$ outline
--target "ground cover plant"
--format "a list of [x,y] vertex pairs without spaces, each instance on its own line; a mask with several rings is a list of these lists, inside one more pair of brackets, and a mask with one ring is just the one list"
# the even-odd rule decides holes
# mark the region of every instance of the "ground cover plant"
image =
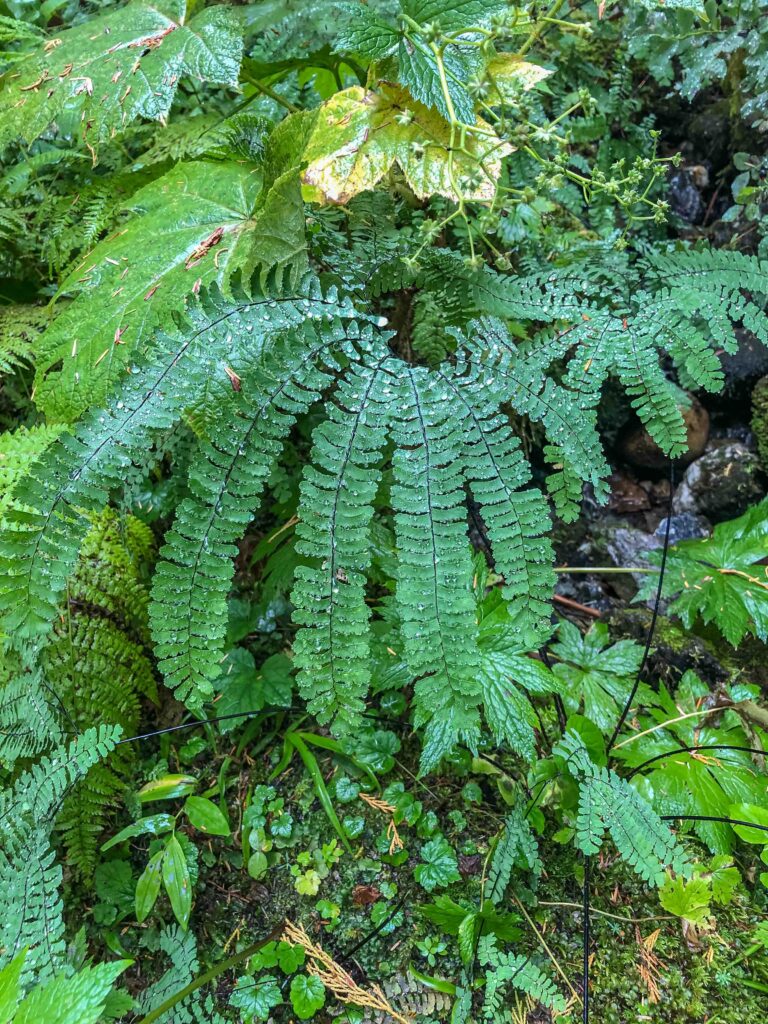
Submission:
[[0,1],[0,816],[0,1023],[306,1021],[763,1022],[768,1001],[768,795],[765,643],[768,639],[768,255],[765,251],[768,5],[760,2],[515,3],[504,0],[271,0],[227,4],[202,0]]

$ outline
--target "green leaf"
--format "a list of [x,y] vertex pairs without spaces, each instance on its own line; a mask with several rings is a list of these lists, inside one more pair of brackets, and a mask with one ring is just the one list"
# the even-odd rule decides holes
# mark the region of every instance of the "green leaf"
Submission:
[[731,901],[735,891],[742,879],[739,870],[732,862],[731,856],[721,856],[714,858],[708,874],[712,889],[712,897],[714,901],[722,906],[728,905]]
[[230,835],[231,831],[228,823],[223,813],[211,800],[197,796],[191,796],[185,801],[184,810],[190,822],[194,827],[207,834],[222,836]]
[[197,780],[190,775],[176,774],[169,774],[145,784],[137,793],[139,801],[143,803],[174,799],[184,796],[193,791],[197,784]]
[[[258,671],[252,654],[244,648],[236,647],[227,653],[221,664],[222,672],[214,685],[220,692],[216,705],[218,715],[228,715],[240,713],[259,711],[266,706],[286,707],[290,705],[293,685],[292,676],[292,661],[285,655],[279,654],[269,657]],[[240,727],[244,723],[236,718],[219,724],[222,731],[227,732]]]
[[22,63],[0,94],[0,148],[19,137],[31,143],[55,123],[60,134],[77,135],[93,153],[95,162],[97,148],[138,117],[165,122],[180,81],[187,77],[236,87],[243,45],[237,18],[231,7],[217,6],[203,10],[187,21],[187,0],[138,0],[97,18],[89,17],[75,27],[55,33],[59,44],[47,45]]
[[351,17],[348,23],[344,25],[335,40],[334,47],[335,52],[354,53],[369,61],[380,60],[394,53],[401,38],[396,29],[379,17],[367,6],[356,3],[349,5]]
[[166,850],[161,850],[152,856],[137,882],[135,897],[135,909],[137,921],[141,924],[147,917],[153,908],[159,893],[163,874],[163,860]]
[[162,861],[162,875],[163,883],[175,916],[182,928],[186,930],[188,924],[192,900],[191,883],[187,861],[179,841],[176,836],[172,836],[167,843]]
[[479,122],[486,134],[467,136],[464,152],[451,150],[450,127],[441,117],[394,86],[382,82],[379,93],[353,87],[338,93],[320,108],[316,125],[304,154],[307,166],[302,175],[304,197],[309,202],[344,204],[358,194],[373,188],[396,162],[413,191],[420,199],[439,194],[454,200],[492,201],[501,171],[501,160],[512,148],[495,137],[489,125]]
[[21,994],[20,983],[21,973],[27,953],[26,948],[0,970],[0,1024],[7,1024],[12,1019]]
[[250,876],[257,880],[261,879],[266,873],[269,867],[269,863],[265,854],[260,851],[256,851],[249,857],[247,865],[247,871]]
[[444,837],[439,835],[423,846],[420,853],[422,862],[414,868],[414,876],[417,882],[426,890],[430,892],[439,887],[445,887],[459,880],[458,863],[453,849]]
[[[737,646],[748,633],[755,635],[765,643],[768,639],[768,580],[763,563],[768,555],[768,500],[764,500],[737,519],[717,524],[710,539],[679,542],[669,550],[665,578],[665,596],[676,596],[669,609],[680,617],[687,628],[691,628],[699,616],[705,624],[713,622],[732,645]],[[642,587],[637,598],[645,598],[654,587],[651,580]],[[657,565],[661,555],[653,551],[649,556]]]
[[123,829],[101,846],[104,853],[124,840],[146,834],[151,835],[159,835],[173,829],[175,824],[175,817],[168,814],[160,814],[139,819]]
[[283,1002],[278,980],[272,974],[266,974],[255,978],[246,975],[238,978],[230,997],[229,1004],[236,1009],[241,1011],[243,1021],[248,1024],[253,1021],[265,1021],[269,1018],[271,1010]]
[[304,964],[306,957],[306,953],[303,947],[298,945],[293,945],[284,941],[280,941],[277,945],[277,962],[280,968],[286,975],[294,973],[300,967]]
[[745,803],[740,803],[729,806],[728,816],[734,819],[751,822],[764,828],[760,829],[746,827],[739,825],[733,826],[735,832],[745,842],[758,845],[768,845],[768,807]]
[[695,924],[700,923],[709,916],[712,893],[710,884],[705,878],[695,877],[688,881],[678,876],[673,879],[669,877],[659,891],[659,896],[662,906],[669,912],[690,921]]
[[595,623],[583,637],[575,625],[565,620],[560,623],[557,643],[552,646],[552,652],[561,662],[554,667],[554,673],[562,682],[571,710],[577,710],[582,702],[585,716],[597,725],[605,736],[611,733],[629,694],[642,657],[642,647],[629,640],[622,640],[610,646],[608,627],[603,623]]
[[226,293],[232,272],[257,262],[258,243],[253,220],[261,192],[262,173],[244,162],[200,161],[179,165],[135,194],[126,207],[132,215],[113,235],[98,244],[62,284],[59,293],[75,296],[41,338],[37,360],[36,401],[51,419],[70,421],[90,405],[98,404],[120,380],[131,360],[151,342],[158,326],[174,310],[182,310],[197,288],[217,284]]
[[293,1010],[301,1020],[309,1020],[325,1003],[325,987],[322,981],[315,975],[298,974],[292,979],[290,990],[290,997]]
[[474,960],[475,943],[481,924],[481,918],[479,913],[475,911],[467,914],[460,923],[457,933],[457,944],[461,960],[466,968]]

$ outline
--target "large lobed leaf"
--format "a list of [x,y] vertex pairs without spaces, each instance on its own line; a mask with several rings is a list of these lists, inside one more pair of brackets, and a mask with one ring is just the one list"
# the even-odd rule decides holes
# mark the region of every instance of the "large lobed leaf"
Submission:
[[234,9],[224,5],[207,8],[187,21],[187,0],[137,0],[129,5],[88,20],[48,40],[40,50],[5,74],[0,93],[0,148],[19,138],[31,143],[53,125],[63,135],[79,134],[96,159],[97,147],[137,118],[166,121],[180,80],[188,76],[198,81],[237,86],[243,43]]

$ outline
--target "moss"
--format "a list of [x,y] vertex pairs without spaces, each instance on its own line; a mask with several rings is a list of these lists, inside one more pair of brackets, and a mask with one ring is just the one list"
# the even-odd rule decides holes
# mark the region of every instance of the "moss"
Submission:
[[[744,892],[729,907],[717,909],[715,931],[701,940],[700,948],[688,948],[678,920],[665,920],[656,892],[647,888],[619,862],[602,868],[597,862],[593,866],[592,909],[636,920],[628,924],[594,912],[591,919],[593,961],[590,975],[592,1019],[607,1024],[765,1024],[766,993],[750,987],[751,982],[763,986],[768,980],[768,954],[763,952],[732,967],[728,967],[750,944],[750,935],[764,913]],[[540,907],[537,916],[546,930],[547,941],[567,975],[575,982],[581,975],[581,891],[574,880],[573,863],[566,849],[559,853],[550,847],[547,851],[548,873],[540,900],[578,904],[577,907]],[[659,1002],[651,1003],[639,969],[642,961],[642,941],[660,928],[653,952],[659,957]]]
[[754,434],[758,452],[763,468],[768,472],[768,377],[763,377],[756,384],[752,393],[752,412],[751,427]]

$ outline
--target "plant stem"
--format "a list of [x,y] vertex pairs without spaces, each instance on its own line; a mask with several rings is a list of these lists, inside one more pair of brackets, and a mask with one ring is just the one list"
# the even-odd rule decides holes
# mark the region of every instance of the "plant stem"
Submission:
[[513,892],[512,894],[513,899],[520,910],[556,969],[576,1000],[581,1004],[582,1001],[574,987],[569,980],[543,936],[519,899]]
[[278,925],[264,938],[215,965],[170,997],[158,1007],[141,1019],[137,1024],[151,1024],[196,990],[207,984],[221,974],[252,956],[270,942],[277,940],[284,930],[284,922],[280,921]]
[[603,574],[641,573],[652,574],[659,574],[661,569],[654,567],[628,566],[630,567],[603,566],[581,567],[560,566],[555,568],[555,572],[566,574],[575,574],[579,573],[588,574],[596,573]]

